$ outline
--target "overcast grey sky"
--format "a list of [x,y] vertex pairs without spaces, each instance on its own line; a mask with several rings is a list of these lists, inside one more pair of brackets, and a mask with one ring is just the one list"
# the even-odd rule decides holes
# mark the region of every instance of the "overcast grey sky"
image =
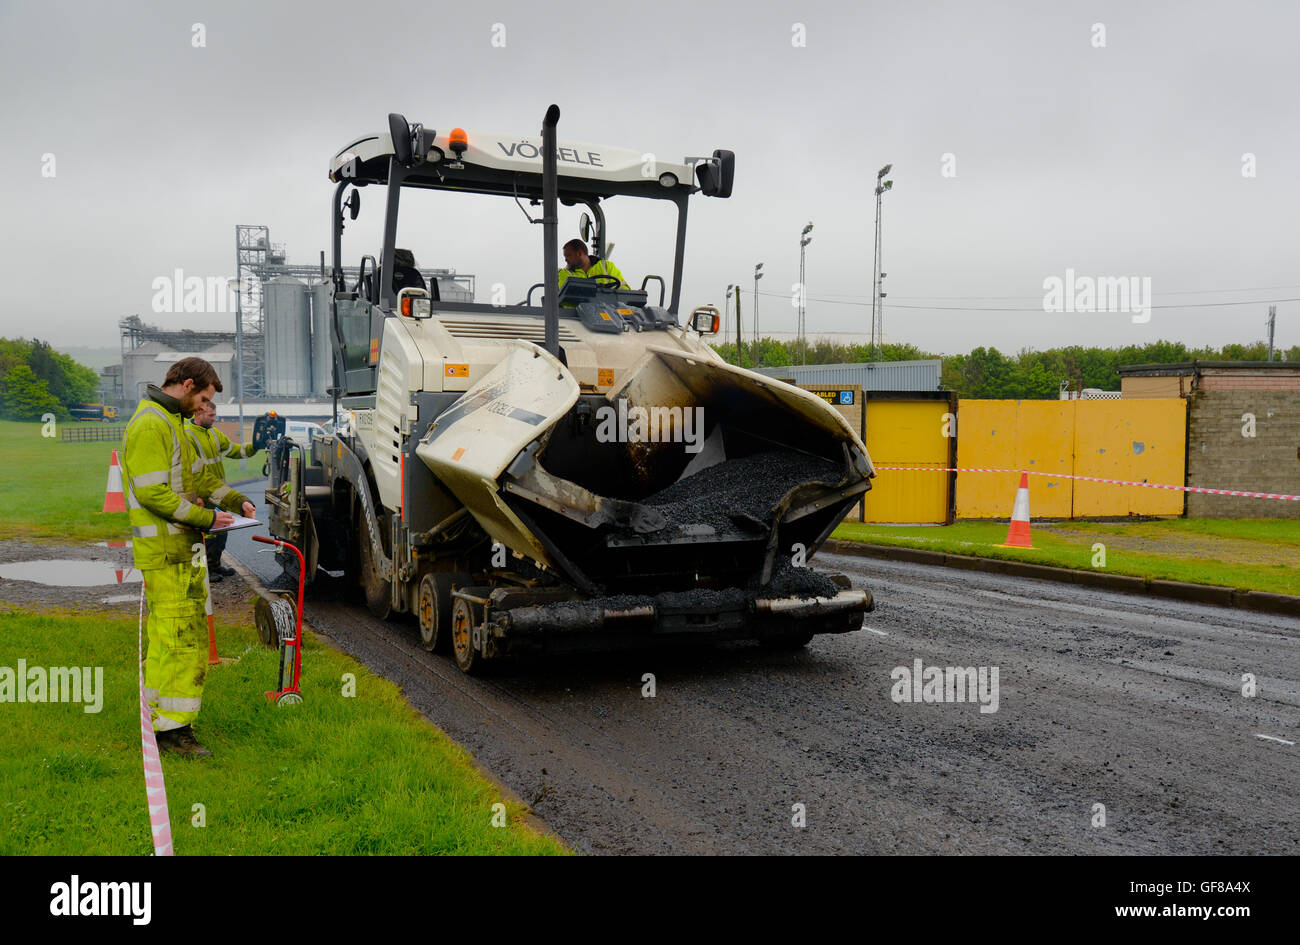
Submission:
[[[668,2],[621,4],[177,2],[95,4],[0,2],[0,177],[4,182],[0,335],[44,337],[60,345],[117,345],[116,319],[133,312],[164,327],[233,327],[233,316],[154,315],[152,281],[177,269],[202,277],[233,274],[235,224],[266,224],[294,261],[313,262],[328,244],[328,157],[356,136],[384,129],[389,110],[434,127],[536,134],[547,104],[561,105],[560,136],[680,157],[729,147],[738,154],[734,197],[693,200],[683,304],[721,303],[727,283],[742,282],[746,322],[751,318],[753,265],[765,262],[760,309],[763,330],[793,330],[800,228],[816,223],[808,257],[809,331],[868,332],[870,307],[829,302],[870,299],[874,172],[892,161],[895,187],[884,199],[885,329],[890,339],[949,353],[991,344],[1005,351],[1076,343],[1114,345],[1166,338],[1199,345],[1261,339],[1267,306],[1157,308],[1145,325],[1122,313],[1044,314],[1044,279],[1065,274],[1150,277],[1156,306],[1300,297],[1297,263],[1300,133],[1295,56],[1300,10],[1294,3],[948,3]],[[482,302],[491,283],[504,282],[512,301],[541,277],[541,228],[528,226],[511,201],[430,198],[425,213],[402,229],[421,264],[476,273]],[[666,267],[671,251],[668,217],[609,203],[614,259],[632,281]],[[1300,344],[1300,301],[1279,303],[1278,345]],[[379,248],[356,238],[345,244],[348,261]],[[380,191],[368,190],[363,220],[378,215]],[[206,46],[193,46],[194,24],[203,24]],[[1254,155],[1255,177],[1242,175],[1245,154]],[[55,156],[55,177],[43,176],[47,153]]]

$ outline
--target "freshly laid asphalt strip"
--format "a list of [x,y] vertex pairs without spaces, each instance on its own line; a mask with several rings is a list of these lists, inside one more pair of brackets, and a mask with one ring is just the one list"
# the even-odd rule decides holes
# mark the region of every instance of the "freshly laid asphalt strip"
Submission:
[[947,553],[896,545],[883,545],[852,541],[830,539],[823,545],[824,552],[854,556],[904,561],[953,568],[982,571],[1078,584],[1096,588],[1247,609],[1300,618],[1300,596],[1221,586],[1145,578],[1096,570],[1086,570],[1036,564],[1030,562]]
[[[503,780],[573,847],[587,853],[1300,853],[1300,797],[1300,708],[1300,622],[1291,618],[1009,576],[822,553],[813,565],[842,571],[876,596],[877,608],[860,633],[817,637],[804,651],[780,653],[741,643],[678,651],[535,659],[513,663],[483,680],[464,677],[449,659],[423,652],[413,622],[381,622],[328,586],[306,604],[306,619],[355,657],[402,686],[407,699]],[[979,704],[894,702],[892,670],[923,666],[999,667],[998,711],[981,714]],[[256,555],[247,530],[232,534],[228,550],[268,581],[279,576],[273,555]],[[1254,674],[1257,695],[1241,694],[1246,673]],[[642,696],[646,673],[655,675],[655,697]],[[261,502],[262,488],[250,485],[243,490]],[[792,826],[802,804],[807,826]]]

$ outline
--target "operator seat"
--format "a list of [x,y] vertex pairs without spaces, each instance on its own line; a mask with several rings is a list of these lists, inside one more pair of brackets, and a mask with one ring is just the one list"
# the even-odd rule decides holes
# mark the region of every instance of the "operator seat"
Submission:
[[[411,287],[425,289],[426,285],[422,276],[415,267],[394,265],[393,290],[395,295],[405,288]],[[373,304],[378,304],[378,297],[373,287],[382,285],[383,271],[381,266],[377,271],[373,282],[368,272],[359,287],[363,297],[369,299]],[[434,278],[431,284],[430,296],[433,301],[441,301],[438,280]]]
[[396,265],[394,267],[393,288],[394,294],[399,293],[401,289],[411,287],[424,289],[429,288],[431,300],[440,301],[440,295],[437,278],[432,278],[431,287],[427,287],[424,279],[416,267]]
[[426,285],[422,276],[416,268],[412,266],[395,265],[393,275],[393,293],[398,293],[401,289],[410,287],[426,289]]

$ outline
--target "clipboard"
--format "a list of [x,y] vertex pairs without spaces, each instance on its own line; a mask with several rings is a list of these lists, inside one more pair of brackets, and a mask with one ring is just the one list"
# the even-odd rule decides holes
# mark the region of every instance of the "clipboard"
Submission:
[[229,526],[213,528],[208,531],[208,534],[223,534],[235,530],[263,524],[255,518],[247,518],[236,514],[234,517],[234,522]]

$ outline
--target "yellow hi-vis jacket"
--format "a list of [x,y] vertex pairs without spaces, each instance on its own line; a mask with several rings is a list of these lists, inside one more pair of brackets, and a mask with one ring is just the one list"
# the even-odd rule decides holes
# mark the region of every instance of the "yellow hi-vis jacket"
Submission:
[[[215,521],[215,506],[238,513],[247,497],[223,483],[201,459],[193,441],[185,432],[178,403],[155,386],[150,384],[147,397],[140,402],[129,423],[124,438],[121,464],[126,494],[135,566],[143,571],[192,561],[195,554],[194,545],[203,543],[199,529],[209,529]],[[206,507],[195,504],[200,497],[205,501]]]
[[574,276],[586,278],[592,278],[599,275],[615,277],[619,280],[621,288],[629,288],[622,274],[613,263],[606,259],[600,259],[587,270],[577,269],[571,271],[567,269],[561,269],[558,274],[557,290],[562,287],[570,276]]
[[255,450],[252,444],[233,444],[227,436],[215,427],[205,428],[190,418],[183,423],[187,433],[194,439],[201,457],[206,461],[206,465],[213,466],[217,477],[224,480],[223,458],[237,458],[252,456]]

